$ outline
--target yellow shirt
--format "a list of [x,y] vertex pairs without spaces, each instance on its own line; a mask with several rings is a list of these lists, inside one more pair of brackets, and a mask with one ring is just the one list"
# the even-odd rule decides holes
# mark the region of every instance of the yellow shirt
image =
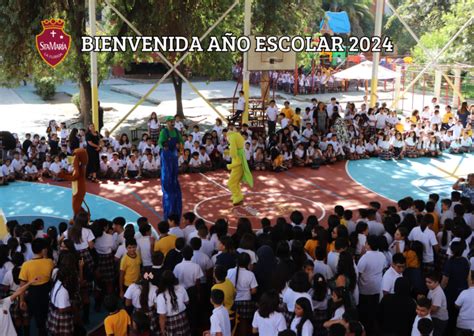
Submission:
[[314,239],[308,239],[304,247],[305,251],[314,259],[315,259],[315,249],[317,248],[318,244],[318,240]]
[[223,291],[224,295],[224,305],[230,314],[233,313],[231,309],[234,303],[234,299],[236,292],[235,288],[231,281],[227,278],[226,278],[224,282],[217,284],[214,285],[211,289],[211,290],[218,289]]
[[104,323],[105,331],[106,335],[123,336],[128,335],[128,327],[131,323],[130,318],[127,312],[123,308],[119,312],[112,314],[105,318]]
[[169,251],[175,248],[175,244],[177,237],[173,235],[167,235],[169,236],[162,237],[161,236],[159,240],[155,242],[154,247],[154,252],[161,251],[165,257]]
[[126,254],[122,258],[120,264],[120,271],[125,271],[124,278],[124,285],[129,286],[139,280],[140,276],[141,257],[137,253],[137,256],[133,258]]
[[292,108],[291,110],[291,107],[286,108],[285,106],[283,109],[282,107],[281,113],[284,113],[286,118],[289,118],[287,119],[292,120],[293,118],[294,112]]
[[301,116],[297,114],[294,114],[292,120],[292,124],[297,127],[300,128],[301,126]]
[[442,119],[442,123],[448,124],[447,123],[449,122],[449,118],[454,118],[454,116],[452,112],[448,112],[444,114]]
[[23,281],[28,282],[32,281],[35,277],[41,277],[41,280],[31,286],[35,286],[40,285],[50,282],[51,275],[54,265],[53,260],[46,258],[42,258],[40,259],[32,259],[28,261],[24,262],[20,270],[19,279]]
[[426,213],[432,215],[434,219],[434,221],[432,229],[436,234],[439,232],[439,215],[435,212],[429,212],[431,213]]
[[406,267],[409,268],[418,268],[420,267],[420,263],[417,255],[414,251],[410,250],[408,250],[403,253],[406,259]]

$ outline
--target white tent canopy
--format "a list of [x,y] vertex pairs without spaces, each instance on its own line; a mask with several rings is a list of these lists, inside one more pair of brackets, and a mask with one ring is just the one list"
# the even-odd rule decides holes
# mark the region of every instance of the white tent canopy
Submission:
[[[368,80],[372,80],[372,73],[373,63],[370,61],[365,61],[361,63],[349,68],[334,74],[334,78],[345,79]],[[378,66],[378,80],[385,80],[392,79],[402,76],[396,72],[386,68],[382,66]]]

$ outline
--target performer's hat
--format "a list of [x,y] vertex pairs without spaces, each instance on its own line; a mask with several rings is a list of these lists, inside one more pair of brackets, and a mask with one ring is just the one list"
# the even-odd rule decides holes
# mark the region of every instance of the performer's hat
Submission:
[[165,118],[165,122],[174,121],[175,118],[172,116],[168,116]]

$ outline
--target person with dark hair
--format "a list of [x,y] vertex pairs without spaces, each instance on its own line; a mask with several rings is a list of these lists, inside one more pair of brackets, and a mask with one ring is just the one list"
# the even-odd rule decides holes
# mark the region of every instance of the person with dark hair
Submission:
[[393,294],[394,292],[395,283],[397,279],[403,276],[403,273],[406,267],[406,260],[405,256],[401,253],[395,253],[392,258],[391,266],[384,274],[382,280],[382,291],[384,296],[389,294]]
[[304,218],[303,214],[299,211],[295,210],[290,214],[291,225],[294,227],[301,227],[301,228],[303,231],[306,225],[303,222]]
[[408,237],[409,241],[420,241],[423,245],[423,256],[422,265],[423,273],[426,274],[432,272],[434,269],[434,252],[432,251],[438,252],[439,248],[438,242],[435,233],[427,226],[431,223],[433,223],[433,217],[430,215],[424,215],[421,221],[419,226],[415,227],[410,233]]
[[[20,309],[24,311],[28,309],[29,317],[34,318],[37,327],[39,336],[47,335],[46,324],[48,311],[49,293],[51,286],[50,281],[52,270],[54,266],[53,260],[46,258],[47,252],[47,242],[42,238],[36,238],[32,243],[33,259],[26,261],[22,266],[19,276],[21,288],[27,284],[31,284],[27,294],[22,293],[20,296]],[[39,280],[32,283],[35,278]]]
[[[158,318],[156,314],[155,303],[157,287],[151,283],[154,277],[152,273],[146,271],[142,271],[140,279],[128,287],[124,295],[126,307],[133,307],[133,312],[142,312],[147,316],[150,322],[150,330],[157,333],[159,329],[158,324]],[[134,314],[130,311],[129,311],[129,316]]]
[[298,271],[292,276],[287,288],[283,293],[283,297],[282,300],[285,305],[285,309],[283,312],[288,323],[293,319],[295,311],[295,304],[298,298],[304,297],[311,301],[311,295],[307,292],[311,289],[311,284],[307,275],[304,271]]
[[169,234],[172,235],[176,236],[178,238],[183,237],[184,239],[184,233],[182,229],[180,227],[180,218],[175,214],[170,214],[167,221],[168,221],[170,229],[169,230]]
[[441,336],[443,335],[447,325],[449,316],[448,317],[447,302],[446,297],[444,292],[440,285],[441,277],[440,273],[430,273],[425,278],[426,285],[429,290],[427,298],[431,300],[432,302],[431,314],[433,322],[433,336]]
[[[414,321],[412,328],[411,336],[422,336],[418,328],[419,321],[423,319],[429,319],[431,322],[431,308],[432,304],[430,300],[425,297],[422,297],[417,300],[416,307],[416,311],[417,315]],[[431,331],[430,333],[427,335],[431,335]]]
[[231,317],[235,313],[231,310],[234,304],[234,299],[236,292],[235,288],[232,282],[226,277],[227,273],[226,269],[222,266],[216,266],[214,269],[213,276],[215,284],[210,290],[221,290],[224,294],[224,305],[228,312]]
[[162,275],[156,299],[157,312],[159,315],[159,322],[160,332],[162,335],[185,336],[191,335],[191,330],[189,326],[188,318],[186,312],[186,306],[189,302],[189,298],[185,289],[185,288],[178,284],[178,281],[172,272],[167,269]]
[[107,295],[104,300],[104,306],[107,312],[108,312],[108,316],[104,320],[104,327],[106,335],[127,335],[131,324],[130,316],[125,309],[120,309],[119,302],[118,298],[114,295]]
[[137,244],[136,239],[132,238],[126,240],[125,244],[127,252],[122,258],[120,264],[119,289],[120,297],[123,298],[126,291],[130,285],[138,281],[140,277],[140,267],[142,263],[140,256],[137,252]]
[[264,245],[258,249],[256,253],[258,260],[253,270],[255,274],[257,282],[259,285],[259,292],[265,292],[271,288],[273,274],[276,268],[277,262],[272,248],[266,245]]
[[140,311],[137,311],[133,314],[132,319],[132,333],[130,333],[134,336],[146,336],[150,335],[151,330],[150,327],[150,321],[147,315]]
[[224,295],[223,291],[217,289],[211,291],[210,296],[211,302],[214,308],[211,315],[210,320],[210,330],[204,333],[204,336],[218,335],[227,336],[231,336],[231,325],[228,312],[225,308],[223,304],[224,300]]
[[233,268],[236,264],[237,255],[235,252],[233,243],[231,237],[227,236],[220,236],[219,239],[218,248],[217,246],[218,253],[212,257],[214,265],[220,265],[224,266],[226,270]]
[[353,307],[351,300],[350,293],[346,288],[342,287],[338,287],[332,290],[331,299],[331,304],[330,311],[331,311],[329,315],[331,319],[323,324],[323,328],[330,328],[332,325],[343,322],[343,315],[345,311]]
[[258,285],[254,273],[248,270],[250,263],[250,256],[246,253],[242,253],[238,255],[237,262],[237,266],[228,270],[227,276],[236,289],[236,293],[234,305],[237,313],[239,316],[239,334],[243,336],[249,334],[250,322],[253,317],[255,306],[251,296],[256,294]]
[[344,325],[340,323],[334,323],[336,324],[332,324],[328,329],[328,336],[345,336],[346,334],[346,329]]
[[278,311],[279,302],[279,298],[278,294],[274,291],[269,291],[263,293],[258,303],[258,309],[255,313],[253,317],[252,326],[252,330],[255,335],[257,333],[261,336],[273,336],[279,332],[283,331],[287,328],[285,318],[283,314]]
[[385,336],[398,335],[409,335],[411,331],[413,322],[416,315],[416,303],[410,296],[410,283],[406,278],[400,277],[395,281],[394,292],[393,294],[388,294],[383,297],[377,309],[377,319],[381,334]]
[[459,335],[472,335],[472,331],[474,330],[474,317],[472,313],[474,309],[474,271],[471,270],[470,275],[470,287],[462,291],[459,295],[455,302],[455,306],[459,311],[457,318],[456,327]]
[[331,269],[333,273],[337,273],[337,266],[339,258],[340,253],[346,250],[348,246],[348,239],[346,238],[340,237],[335,240],[334,246],[334,250],[329,252],[327,258],[327,264]]
[[163,267],[164,270],[169,270],[173,271],[176,265],[180,263],[183,259],[182,251],[186,244],[185,245],[185,240],[182,238],[177,238],[175,242],[175,245],[173,249],[169,251],[167,255],[165,257]]
[[170,228],[168,221],[161,221],[158,225],[159,239],[154,244],[154,252],[158,251],[162,252],[165,256],[166,258],[167,253],[174,248],[177,237],[168,233]]
[[360,295],[359,296],[359,307],[360,320],[363,324],[368,334],[370,335],[374,332],[375,324],[376,309],[382,289],[383,272],[385,267],[386,259],[383,253],[378,250],[378,237],[370,235],[367,237],[366,252],[360,259],[357,265],[359,276],[358,282]]
[[297,336],[312,336],[314,331],[313,312],[312,304],[310,300],[304,297],[301,297],[296,300],[295,305],[295,315],[290,325],[290,329],[296,332]]

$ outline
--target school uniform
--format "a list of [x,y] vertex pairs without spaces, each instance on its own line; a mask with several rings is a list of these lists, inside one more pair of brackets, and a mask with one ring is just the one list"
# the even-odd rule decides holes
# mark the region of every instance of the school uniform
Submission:
[[[85,279],[87,283],[87,287],[91,292],[93,288],[92,280],[95,264],[91,254],[89,250],[89,242],[94,241],[95,237],[90,229],[82,227],[81,232],[81,236],[80,243],[74,243],[75,248],[79,255],[79,258],[84,260],[84,271]],[[64,239],[68,239],[69,230],[67,230],[63,233]]]
[[416,240],[421,242],[424,246],[423,253],[423,261],[422,259],[424,273],[428,273],[434,270],[434,257],[433,246],[436,246],[438,243],[435,235],[433,231],[427,227],[423,232],[419,226],[413,228],[408,237],[411,242]]
[[74,332],[74,318],[72,310],[64,312],[59,310],[62,309],[71,308],[71,303],[69,293],[63,285],[61,281],[57,280],[54,285],[50,295],[49,312],[48,311],[47,327],[49,332],[53,335],[72,335]]
[[[421,317],[417,315],[414,321],[412,328],[411,336],[422,336],[418,329],[418,322],[422,319]],[[431,316],[429,315],[428,315],[423,318],[427,318],[431,320],[432,320]],[[433,336],[433,332],[432,332],[428,335]]]
[[[308,321],[307,319],[303,325],[301,332],[301,336],[312,336],[314,328],[312,324],[309,320]],[[295,332],[297,332],[297,327],[301,320],[301,317],[295,317],[292,321],[290,327],[291,330]]]
[[210,318],[210,332],[211,336],[213,336],[220,332],[224,336],[231,336],[232,334],[231,330],[231,326],[228,312],[223,305],[213,309],[212,314]]
[[394,294],[394,289],[395,283],[397,279],[403,276],[403,275],[397,272],[396,271],[393,267],[390,267],[384,274],[382,280],[382,291],[390,294]]
[[179,336],[187,336],[191,335],[188,319],[186,315],[186,307],[185,303],[189,302],[189,298],[185,288],[177,284],[174,288],[177,304],[176,310],[173,308],[171,302],[171,297],[168,291],[158,294],[156,301],[157,314],[162,315],[166,315],[166,331],[168,335]]
[[289,323],[290,323],[294,316],[295,305],[297,300],[298,299],[302,297],[306,298],[310,301],[311,305],[312,310],[313,309],[312,304],[312,297],[306,292],[303,293],[299,292],[295,292],[292,288],[288,287],[284,290],[282,300],[283,304],[284,302],[284,307],[283,313],[288,324]]
[[449,317],[447,307],[447,303],[446,296],[442,288],[438,285],[435,289],[429,291],[427,297],[429,299],[432,301],[432,305],[440,308],[435,312],[431,312],[431,315],[434,327],[434,331],[433,332],[434,336],[442,336],[447,325]]
[[114,245],[114,239],[113,235],[104,232],[101,237],[96,238],[94,246],[98,256],[97,263],[97,270],[100,277],[103,281],[107,282],[111,282],[115,280],[116,273],[115,272],[115,267],[114,256],[112,252],[112,249]]
[[334,273],[330,267],[323,261],[319,260],[315,260],[314,263],[314,274],[321,274],[326,280],[327,281],[333,277],[334,275]]
[[278,335],[278,333],[287,329],[287,327],[284,315],[281,313],[276,311],[271,313],[268,317],[265,318],[261,316],[258,310],[257,310],[254,315],[252,323],[252,327],[258,329],[259,336],[273,336]]
[[456,327],[461,330],[468,330],[472,332],[474,331],[474,313],[473,315],[474,307],[474,287],[472,286],[467,289],[462,291],[459,295],[454,304],[459,307],[459,314],[457,320]]
[[200,266],[200,267],[202,271],[203,275],[200,280],[201,280],[201,284],[207,283],[206,274],[209,270],[213,268],[213,263],[210,257],[204,253],[198,250],[196,252],[196,249],[193,253],[193,257],[191,259],[192,262]]
[[252,319],[253,315],[255,311],[255,303],[252,301],[250,289],[257,288],[258,284],[254,274],[246,269],[241,267],[239,267],[238,279],[236,283],[237,267],[235,267],[228,270],[227,277],[232,283],[236,289],[236,295],[234,303],[236,312],[238,313],[241,319]]
[[151,236],[143,236],[143,237],[136,239],[137,243],[137,248],[141,258],[143,267],[147,267],[148,268],[152,266],[153,265],[151,255],[151,251],[152,247],[151,242]]
[[157,332],[159,329],[159,323],[157,314],[155,309],[151,309],[155,306],[156,296],[158,289],[155,285],[149,283],[149,287],[147,303],[148,307],[146,308],[142,307],[140,301],[140,297],[142,289],[140,285],[134,283],[129,286],[124,294],[124,298],[130,300],[135,311],[139,311],[144,313],[149,318],[150,322],[150,328],[152,332]]
[[3,299],[0,299],[0,324],[3,335],[6,335],[11,336],[9,335],[15,336],[17,335],[16,330],[11,317],[10,314],[10,308],[13,303],[10,297],[7,297]]

